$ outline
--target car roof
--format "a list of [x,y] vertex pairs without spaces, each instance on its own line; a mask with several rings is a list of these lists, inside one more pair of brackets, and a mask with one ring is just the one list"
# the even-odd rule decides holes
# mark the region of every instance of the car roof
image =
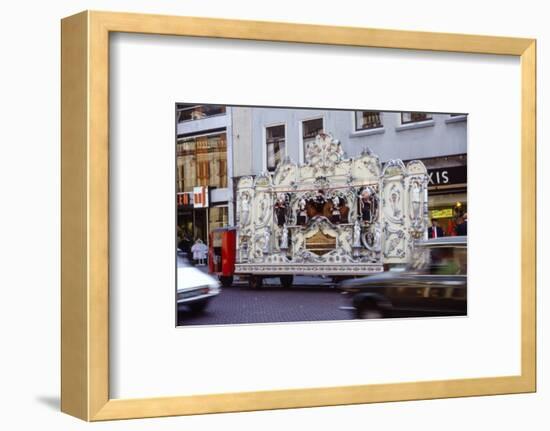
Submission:
[[415,245],[422,247],[467,247],[467,236],[449,236],[447,237],[442,237],[430,239],[416,241]]

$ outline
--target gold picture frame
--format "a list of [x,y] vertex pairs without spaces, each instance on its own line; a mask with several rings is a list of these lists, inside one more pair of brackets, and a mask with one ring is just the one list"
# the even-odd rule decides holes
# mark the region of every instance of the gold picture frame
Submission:
[[[61,68],[62,72],[62,183],[62,212],[61,354],[62,360],[61,411],[88,421],[318,406],[532,392],[536,390],[536,42],[532,39],[372,29],[153,15],[86,11],[62,20]],[[109,248],[108,191],[109,141],[109,36],[110,32],[120,32],[305,43],[510,55],[521,59],[521,218],[521,375],[513,376],[283,390],[140,399],[109,399]]]

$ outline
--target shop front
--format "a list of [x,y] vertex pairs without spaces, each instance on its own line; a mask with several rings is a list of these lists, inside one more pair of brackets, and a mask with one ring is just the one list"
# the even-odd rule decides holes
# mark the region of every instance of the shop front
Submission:
[[227,142],[226,131],[205,132],[188,136],[179,136],[176,146],[177,158],[177,209],[178,241],[185,239],[194,243],[199,240],[207,244],[210,231],[214,228],[228,226],[228,205]]
[[177,210],[178,242],[185,241],[194,243],[199,239],[207,245],[209,234],[213,229],[228,226],[228,201],[212,201],[212,195],[216,196],[215,190],[208,187],[199,186],[194,188],[194,192],[184,192],[178,193],[177,198],[178,203]]
[[428,207],[430,220],[436,220],[446,236],[452,236],[456,235],[456,227],[460,222],[467,217],[467,175],[466,154],[452,158],[436,159],[424,162],[428,165]]

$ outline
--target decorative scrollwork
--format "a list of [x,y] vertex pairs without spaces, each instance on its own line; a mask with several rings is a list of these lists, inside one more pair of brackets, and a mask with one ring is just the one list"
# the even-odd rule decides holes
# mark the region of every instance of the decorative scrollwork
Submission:
[[334,165],[342,160],[343,160],[344,154],[342,147],[339,141],[332,138],[331,134],[322,133],[316,136],[315,141],[308,144],[306,148],[306,162],[312,167],[315,176],[331,174],[334,170]]
[[238,181],[236,216],[238,230],[237,245],[238,250],[237,267],[243,269],[245,264],[254,271],[275,272],[280,271],[288,273],[290,269],[310,271],[314,268],[326,275],[340,265],[345,268],[337,273],[360,273],[382,268],[382,264],[400,264],[406,262],[413,252],[412,246],[415,239],[422,238],[427,227],[427,170],[421,161],[411,161],[405,166],[401,160],[391,160],[382,167],[379,158],[366,148],[356,159],[347,159],[340,143],[329,134],[322,133],[306,147],[306,162],[299,166],[286,157],[278,166],[274,173],[264,172],[254,178],[245,176]]
[[384,257],[404,257],[406,252],[404,245],[405,233],[402,229],[396,228],[398,229],[392,228],[388,223],[384,226],[385,242]]

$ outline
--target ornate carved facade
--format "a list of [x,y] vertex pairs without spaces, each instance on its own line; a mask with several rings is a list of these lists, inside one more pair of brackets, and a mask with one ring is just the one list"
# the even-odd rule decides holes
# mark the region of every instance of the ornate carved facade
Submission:
[[273,174],[265,172],[254,178],[248,177],[241,178],[237,187],[237,273],[266,274],[362,274],[382,271],[383,264],[396,264],[408,262],[413,242],[425,234],[427,225],[427,170],[420,161],[413,161],[405,165],[399,160],[392,160],[382,167],[378,157],[366,149],[358,158],[346,158],[338,141],[328,134],[320,134],[306,149],[307,163],[298,165],[287,158],[277,168]]

